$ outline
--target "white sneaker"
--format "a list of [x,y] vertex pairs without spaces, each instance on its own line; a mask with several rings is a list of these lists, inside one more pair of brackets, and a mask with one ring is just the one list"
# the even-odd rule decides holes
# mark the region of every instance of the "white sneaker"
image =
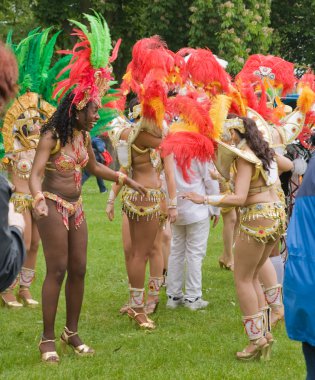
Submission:
[[200,298],[198,298],[194,301],[190,301],[186,299],[185,300],[185,305],[183,305],[191,310],[197,310],[205,308],[209,305],[209,302],[204,300]]
[[168,296],[168,300],[166,306],[167,308],[174,309],[180,306],[184,305],[185,302],[184,301],[183,297],[180,298]]

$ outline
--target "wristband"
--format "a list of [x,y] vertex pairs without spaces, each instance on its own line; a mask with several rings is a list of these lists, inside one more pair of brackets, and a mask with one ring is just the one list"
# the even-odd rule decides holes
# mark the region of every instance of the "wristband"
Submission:
[[226,196],[227,195],[206,195],[205,197],[204,195],[204,200],[203,204],[206,205],[211,205],[215,206],[222,202]]
[[177,208],[177,197],[176,197],[172,199],[169,199],[169,203],[168,207],[169,209],[173,209]]
[[116,196],[115,195],[114,191],[111,189],[109,195],[107,202],[107,204],[114,204]]
[[115,181],[117,185],[124,185],[126,181],[127,175],[123,173],[118,171],[117,173],[116,171],[116,177],[117,175],[116,181]]

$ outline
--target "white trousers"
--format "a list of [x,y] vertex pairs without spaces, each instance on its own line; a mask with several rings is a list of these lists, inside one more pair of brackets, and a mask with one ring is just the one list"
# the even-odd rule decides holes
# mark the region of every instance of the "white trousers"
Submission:
[[173,297],[183,298],[183,284],[185,272],[185,265],[186,263],[185,290],[184,298],[192,301],[202,296],[202,261],[206,254],[210,223],[209,216],[205,219],[198,222],[186,225],[172,225],[172,232],[171,251],[168,264],[167,279],[167,295]]

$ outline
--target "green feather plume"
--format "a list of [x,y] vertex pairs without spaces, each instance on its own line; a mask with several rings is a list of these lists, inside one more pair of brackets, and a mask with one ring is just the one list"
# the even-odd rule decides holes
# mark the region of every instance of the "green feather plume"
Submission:
[[87,27],[83,24],[75,20],[68,20],[81,29],[88,39],[90,43],[91,49],[91,58],[90,56],[91,65],[96,69],[104,67],[108,64],[110,53],[112,49],[111,42],[111,38],[109,28],[103,16],[94,11],[94,15],[83,14],[90,24],[91,32],[89,32]]

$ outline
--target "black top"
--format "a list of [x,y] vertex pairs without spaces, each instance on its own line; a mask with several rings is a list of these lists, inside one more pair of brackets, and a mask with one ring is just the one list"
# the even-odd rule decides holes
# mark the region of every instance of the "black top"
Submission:
[[0,292],[5,290],[11,285],[19,273],[23,264],[25,256],[25,249],[22,235],[20,231],[15,227],[8,225],[8,218],[9,202],[11,195],[11,189],[6,179],[0,174]]

